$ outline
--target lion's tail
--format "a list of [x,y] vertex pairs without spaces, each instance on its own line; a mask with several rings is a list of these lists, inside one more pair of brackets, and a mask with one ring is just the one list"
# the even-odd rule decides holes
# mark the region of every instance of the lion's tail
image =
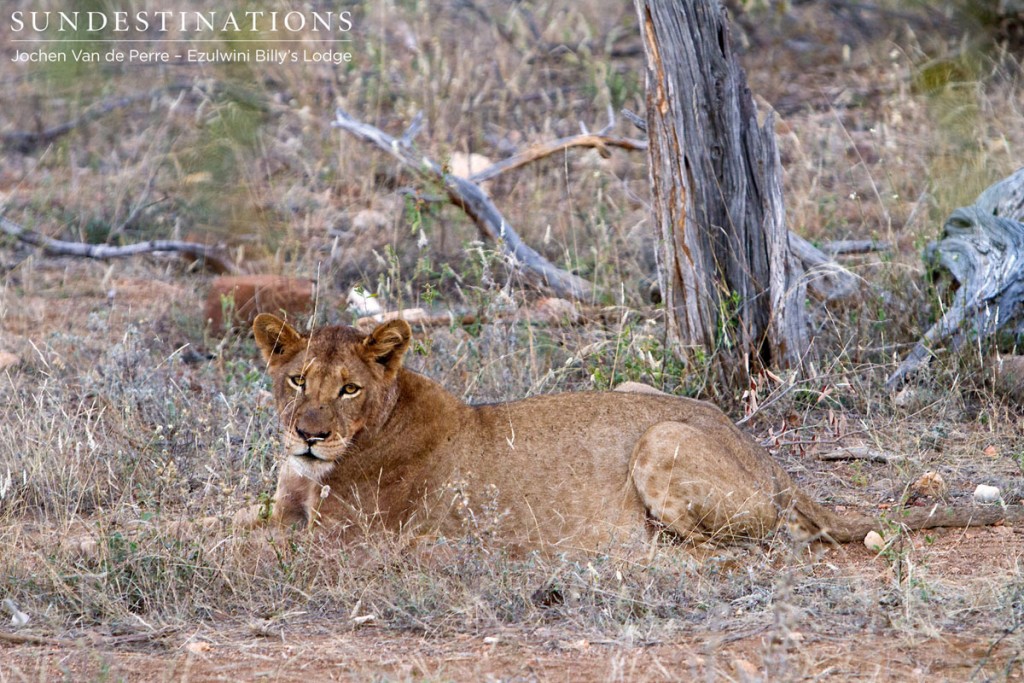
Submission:
[[885,535],[888,525],[885,521],[912,530],[916,530],[940,527],[954,527],[961,528],[994,525],[1000,523],[1015,525],[1024,525],[1024,505],[1003,506],[999,505],[954,507],[941,505],[888,510],[883,517],[876,518],[858,514],[839,514],[801,495],[795,502],[795,509],[799,516],[816,527],[820,534],[837,542],[862,541],[869,531],[876,531]]

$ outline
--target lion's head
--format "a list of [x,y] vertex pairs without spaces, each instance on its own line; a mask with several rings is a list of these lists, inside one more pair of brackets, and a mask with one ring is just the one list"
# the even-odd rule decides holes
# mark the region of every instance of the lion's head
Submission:
[[320,481],[364,433],[372,435],[386,422],[397,396],[397,376],[411,337],[411,329],[405,321],[397,320],[381,324],[368,335],[350,327],[329,327],[318,330],[307,336],[302,335],[285,322],[270,314],[260,314],[253,323],[255,339],[267,363],[277,407],[285,452],[299,471]]

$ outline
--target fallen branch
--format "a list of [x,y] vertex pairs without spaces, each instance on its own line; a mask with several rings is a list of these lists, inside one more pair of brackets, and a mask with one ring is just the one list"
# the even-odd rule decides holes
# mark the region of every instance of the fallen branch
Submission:
[[167,252],[181,253],[203,263],[209,269],[220,274],[235,274],[239,272],[237,267],[217,248],[193,242],[169,240],[153,240],[129,245],[117,246],[66,241],[54,239],[22,227],[0,215],[0,231],[25,243],[40,247],[48,254],[104,259],[123,258],[146,253]]
[[1024,330],[1022,310],[1024,306],[1024,222],[1024,168],[985,190],[973,206],[957,208],[943,226],[944,239],[927,247],[925,258],[948,272],[959,285],[948,309],[940,320],[929,329],[887,381],[889,390],[898,389],[909,376],[929,361],[937,347],[944,345],[954,352],[967,341],[980,342],[1015,320]]
[[75,645],[74,641],[53,638],[27,633],[15,633],[0,631],[0,642],[4,642],[16,645],[28,644],[33,645],[41,645],[57,647],[70,647]]
[[836,450],[820,454],[817,456],[819,460],[824,461],[861,460],[888,464],[889,463],[900,460],[899,456],[892,455],[879,451],[865,447],[844,447]]
[[518,234],[503,216],[491,200],[474,182],[445,173],[439,164],[415,150],[412,144],[413,128],[418,126],[418,118],[402,138],[396,139],[373,126],[357,120],[339,108],[333,125],[364,141],[375,145],[415,172],[420,177],[443,186],[449,201],[460,208],[474,221],[485,236],[499,245],[522,267],[528,279],[535,285],[551,291],[556,296],[584,300],[593,298],[594,286],[582,278],[557,267],[523,242]]
[[507,320],[527,322],[534,324],[555,326],[576,325],[604,319],[608,309],[603,307],[575,307],[569,302],[558,299],[541,299],[527,308],[491,313],[480,312],[476,313],[451,311],[438,313],[427,311],[421,308],[410,308],[360,317],[354,325],[363,328],[371,328],[383,322],[398,319],[402,319],[411,325],[424,328],[435,327],[469,327]]
[[76,129],[109,114],[132,105],[140,101],[151,99],[166,92],[172,92],[190,89],[191,85],[175,84],[162,87],[143,93],[119,97],[95,104],[85,109],[82,114],[66,122],[47,128],[36,131],[14,131],[0,134],[0,142],[5,149],[24,154],[29,153],[40,147],[47,145]]
[[829,256],[860,254],[875,252],[889,251],[893,248],[890,242],[874,240],[835,240],[822,244],[820,248],[821,252]]
[[14,645],[39,645],[66,648],[79,647],[85,643],[89,644],[95,647],[114,647],[143,642],[149,642],[166,637],[180,631],[179,627],[167,626],[149,631],[122,635],[102,636],[95,634],[87,634],[80,639],[73,640],[64,638],[56,638],[28,633],[19,633],[0,631],[0,643],[8,643]]

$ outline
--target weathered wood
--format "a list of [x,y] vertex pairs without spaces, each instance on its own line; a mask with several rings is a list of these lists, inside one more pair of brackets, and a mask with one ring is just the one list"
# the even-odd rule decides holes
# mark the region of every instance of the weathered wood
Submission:
[[793,254],[800,262],[804,272],[803,278],[808,290],[816,299],[827,302],[848,298],[859,290],[859,279],[852,273],[831,259],[822,251],[814,247],[809,241],[794,233],[789,233],[789,244]]
[[927,246],[925,258],[950,275],[959,284],[950,306],[940,320],[929,329],[887,381],[889,389],[896,389],[913,373],[928,362],[938,347],[943,345],[954,351],[968,341],[983,340],[1009,325],[1015,325],[1018,333],[1024,333],[1024,224],[1020,219],[1024,218],[1024,168],[985,190],[973,205],[956,209],[943,226],[943,240]]
[[761,127],[743,72],[732,52],[727,24],[720,4],[713,0],[668,3],[649,0],[634,0],[644,40],[646,58],[648,151],[655,223],[661,233],[661,277],[667,305],[669,327],[677,343],[718,353],[726,370],[751,367],[749,362],[792,368],[800,365],[809,345],[803,294],[806,286],[799,261],[792,257],[781,192],[781,174],[771,115]]
[[892,246],[888,241],[872,240],[832,240],[821,245],[820,250],[825,255],[831,256],[891,251]]
[[180,253],[202,262],[207,267],[219,274],[236,274],[238,269],[220,249],[197,243],[172,240],[156,240],[120,246],[74,242],[58,240],[24,228],[0,215],[0,231],[25,243],[40,247],[50,254],[91,258],[103,260],[128,257],[147,253],[168,252]]
[[503,216],[488,196],[473,182],[444,172],[441,166],[414,148],[410,133],[397,139],[375,127],[357,120],[339,108],[333,125],[361,140],[372,144],[386,152],[419,176],[443,187],[451,203],[459,207],[474,221],[485,236],[503,248],[522,270],[529,282],[558,296],[582,300],[592,299],[594,292],[594,286],[582,278],[557,267],[526,244]]
[[612,136],[602,132],[565,137],[533,145],[521,152],[495,163],[487,168],[473,174],[469,179],[476,183],[482,183],[506,172],[517,169],[553,154],[559,153],[574,147],[595,148],[607,155],[607,148],[614,147],[632,151],[641,151],[647,148],[647,140]]

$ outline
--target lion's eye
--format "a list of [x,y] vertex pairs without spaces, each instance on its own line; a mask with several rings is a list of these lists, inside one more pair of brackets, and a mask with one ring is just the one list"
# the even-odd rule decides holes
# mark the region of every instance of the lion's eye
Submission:
[[352,397],[356,395],[361,391],[361,387],[357,385],[352,383],[348,383],[343,386],[339,392],[339,396],[344,397]]
[[287,377],[287,381],[290,386],[294,389],[298,391],[303,391],[306,381],[305,377],[301,375],[295,375]]

